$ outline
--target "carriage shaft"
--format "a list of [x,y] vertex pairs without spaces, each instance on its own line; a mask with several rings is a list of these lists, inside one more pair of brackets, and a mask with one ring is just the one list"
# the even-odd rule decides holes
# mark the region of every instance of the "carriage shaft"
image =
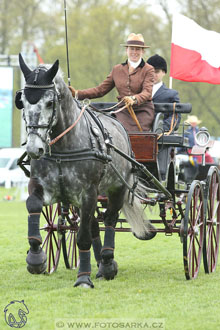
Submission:
[[133,164],[142,171],[155,186],[156,187],[162,192],[163,192],[168,199],[172,199],[172,195],[160,182],[160,181],[155,178],[147,169],[144,165],[138,162],[122,151],[116,147],[108,141],[105,141],[108,146],[112,148],[119,154],[123,157],[125,158]]

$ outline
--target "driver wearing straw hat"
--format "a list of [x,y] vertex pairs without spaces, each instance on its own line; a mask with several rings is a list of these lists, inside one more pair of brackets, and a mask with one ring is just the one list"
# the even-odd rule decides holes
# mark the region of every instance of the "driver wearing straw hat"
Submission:
[[[126,43],[121,45],[126,48],[127,59],[124,63],[115,65],[110,73],[104,81],[97,86],[92,88],[77,91],[71,86],[69,86],[73,96],[81,100],[87,98],[91,99],[103,97],[115,87],[118,93],[117,97],[119,102],[122,101],[118,106],[125,109],[116,113],[117,119],[121,122],[128,131],[150,131],[152,127],[152,123],[154,119],[154,106],[152,100],[152,90],[154,82],[154,68],[143,60],[144,49],[149,48],[145,43],[142,34],[131,33],[128,37]],[[128,110],[132,106],[133,117]],[[127,108],[123,106],[127,104]],[[140,125],[136,125],[138,121]]]

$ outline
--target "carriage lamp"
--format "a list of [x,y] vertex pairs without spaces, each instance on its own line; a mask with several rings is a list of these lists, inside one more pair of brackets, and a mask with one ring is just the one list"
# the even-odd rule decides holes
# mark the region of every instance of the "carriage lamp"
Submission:
[[198,131],[195,137],[196,144],[202,147],[208,146],[206,145],[209,143],[210,139],[210,135],[207,129],[208,128],[203,127],[201,129],[200,127],[199,133]]
[[207,129],[208,128],[202,127],[196,135],[195,138],[196,145],[195,148],[201,149],[201,151],[197,150],[199,155],[200,153],[202,156],[202,166],[205,166],[205,153],[207,148],[211,146],[210,143],[213,141],[210,141],[210,135]]

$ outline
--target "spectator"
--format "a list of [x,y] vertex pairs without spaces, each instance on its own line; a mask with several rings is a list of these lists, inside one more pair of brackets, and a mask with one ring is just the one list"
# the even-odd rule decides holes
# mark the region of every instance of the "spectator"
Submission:
[[[197,116],[193,115],[189,115],[185,123],[190,124],[190,126],[185,132],[185,136],[188,137],[189,141],[189,145],[190,149],[187,150],[188,154],[191,154],[192,148],[196,143],[195,138],[196,134],[199,130],[199,126],[198,126],[202,121],[197,118]],[[200,155],[194,155],[193,158],[194,164],[201,164],[202,162],[202,156]],[[206,163],[214,163],[214,161],[208,151],[206,151],[205,158]],[[192,158],[191,159],[192,161]]]

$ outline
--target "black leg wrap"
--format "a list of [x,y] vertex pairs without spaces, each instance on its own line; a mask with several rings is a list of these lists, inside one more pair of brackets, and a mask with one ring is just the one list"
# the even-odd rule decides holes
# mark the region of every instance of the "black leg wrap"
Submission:
[[36,250],[35,244],[36,245],[37,243],[38,247],[42,242],[42,238],[40,234],[39,226],[40,222],[40,214],[29,215],[28,218],[28,234],[29,242],[31,246],[31,249]]
[[90,288],[94,288],[94,286],[90,278],[91,269],[90,258],[90,251],[81,251],[80,249],[79,254],[80,264],[79,266],[78,277],[74,285],[74,287],[81,286],[81,287]]
[[105,247],[109,247],[114,249],[115,245],[114,243],[115,239],[115,229],[112,227],[106,227],[105,229],[104,246]]
[[97,264],[99,264],[101,260],[101,254],[102,244],[100,236],[92,240],[92,245],[94,253],[94,254]]
[[43,205],[43,202],[42,197],[39,196],[35,193],[31,195],[27,198],[26,202],[26,206],[29,213],[40,213],[42,209]]
[[104,257],[104,261],[105,263],[107,259],[114,258],[114,251],[115,243],[114,245],[115,237],[115,231],[113,227],[105,227],[105,234],[104,241],[104,245],[101,252],[102,260]]
[[114,249],[115,243],[114,245],[115,235],[115,231],[113,227],[107,227],[106,226],[105,231],[104,245],[101,252],[101,258],[102,256],[101,262],[99,266],[99,270],[97,276],[96,274],[96,278],[102,277],[100,275],[100,274],[107,280],[112,280],[116,276],[118,269],[116,261],[114,259]]
[[91,270],[90,255],[90,251],[81,251],[80,249],[79,254],[80,263],[79,267],[78,276],[79,277],[85,274],[89,274],[90,276]]

